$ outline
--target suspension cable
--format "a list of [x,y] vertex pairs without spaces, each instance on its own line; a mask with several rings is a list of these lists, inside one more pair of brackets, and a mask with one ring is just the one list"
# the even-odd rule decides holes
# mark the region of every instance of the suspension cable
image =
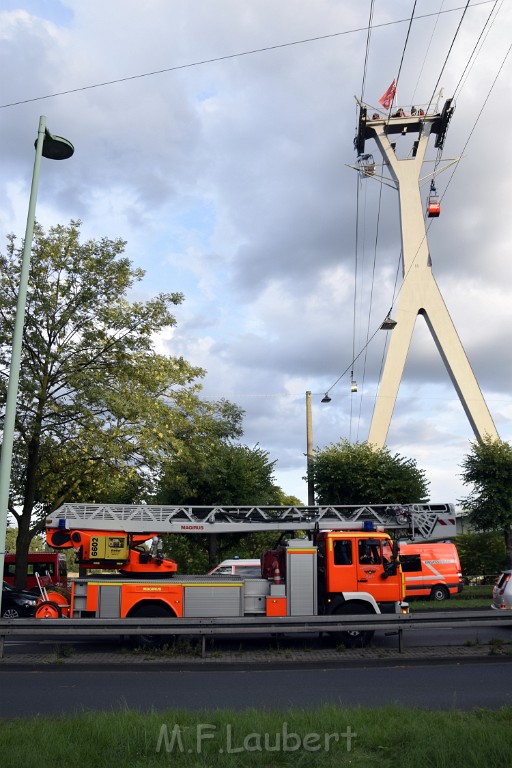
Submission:
[[428,113],[436,94],[438,86],[445,69],[452,50],[456,40],[471,0],[467,0],[466,6],[464,9],[451,43],[436,83],[434,87],[433,92],[427,107],[427,113]]
[[368,65],[370,45],[374,8],[374,4],[375,0],[371,0],[367,35],[365,55],[362,83],[361,88],[361,102],[365,101],[364,100],[364,95],[366,79]]

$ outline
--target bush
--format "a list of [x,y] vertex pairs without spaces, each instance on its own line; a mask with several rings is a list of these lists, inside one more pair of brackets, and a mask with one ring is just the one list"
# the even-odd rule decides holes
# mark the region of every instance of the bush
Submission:
[[473,532],[457,536],[455,542],[460,558],[463,576],[479,576],[494,575],[502,571],[506,566],[506,549],[502,534],[498,532]]

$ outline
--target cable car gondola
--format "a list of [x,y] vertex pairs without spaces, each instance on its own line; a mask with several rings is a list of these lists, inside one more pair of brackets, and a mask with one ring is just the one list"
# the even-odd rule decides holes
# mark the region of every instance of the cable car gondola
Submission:
[[375,162],[372,154],[364,154],[357,157],[357,162],[359,167],[359,171],[362,176],[373,176],[375,173]]
[[428,197],[427,204],[427,216],[430,218],[439,217],[440,213],[440,198],[437,193],[435,185],[433,180],[432,180],[430,189],[430,193]]

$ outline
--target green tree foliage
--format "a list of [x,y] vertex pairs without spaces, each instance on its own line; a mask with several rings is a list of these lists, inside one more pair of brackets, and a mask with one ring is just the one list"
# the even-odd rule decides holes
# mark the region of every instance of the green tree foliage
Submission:
[[487,436],[481,440],[472,444],[471,450],[462,463],[462,477],[464,484],[473,486],[470,495],[460,501],[465,510],[469,511],[471,524],[478,530],[487,531],[500,531],[505,543],[507,567],[512,569],[512,446],[507,442]]
[[211,505],[246,505],[251,504],[268,505],[276,503],[277,488],[274,482],[274,462],[269,460],[268,453],[258,446],[253,448],[228,441],[218,441],[211,445],[194,447],[171,459],[164,469],[158,495],[160,503],[172,504]]
[[[16,550],[16,543],[18,532],[17,528],[7,527],[6,532],[6,552],[14,553]],[[30,546],[30,552],[41,552],[45,551],[45,543],[41,536],[34,536],[31,541]]]
[[[124,241],[104,239],[80,243],[80,222],[71,222],[69,226],[55,226],[46,234],[39,226],[35,228],[23,345],[9,509],[18,524],[17,553],[21,587],[30,539],[44,528],[43,516],[65,501],[134,501],[151,491],[163,460],[176,455],[196,442],[203,443],[240,435],[241,410],[228,402],[206,403],[199,399],[201,369],[190,366],[184,359],[155,354],[153,343],[154,334],[176,323],[170,309],[183,301],[180,293],[163,293],[147,301],[130,301],[127,294],[144,275],[123,256]],[[13,235],[9,237],[6,255],[0,254],[0,407],[4,411],[22,252]]]
[[506,553],[504,541],[502,535],[496,532],[472,532],[456,536],[455,542],[460,558],[462,572],[464,576],[474,576],[495,575],[506,567]]
[[402,457],[398,454],[392,455],[387,448],[377,449],[366,442],[351,444],[347,439],[323,449],[316,448],[308,472],[312,473],[317,504],[338,504],[351,505],[367,503],[381,504],[422,503],[428,499],[428,483],[423,470],[418,469],[414,460]]
[[[268,453],[258,446],[253,448],[229,441],[219,440],[214,443],[190,449],[171,459],[164,471],[157,500],[164,504],[180,504],[202,506],[218,505],[228,506],[300,504],[299,500],[292,497],[286,497],[274,481],[274,462],[269,460]],[[203,573],[228,557],[259,557],[262,550],[274,546],[277,537],[275,532],[247,534],[171,535],[166,538],[166,549],[177,562],[181,572]]]

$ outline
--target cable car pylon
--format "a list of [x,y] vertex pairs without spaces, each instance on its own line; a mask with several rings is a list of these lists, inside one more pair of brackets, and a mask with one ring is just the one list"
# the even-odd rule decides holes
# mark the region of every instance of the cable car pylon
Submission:
[[[392,331],[369,432],[368,442],[380,448],[385,445],[417,316],[423,315],[476,437],[480,441],[485,437],[498,438],[497,430],[433,274],[419,184],[420,173],[431,133],[435,136],[435,147],[442,150],[448,126],[454,110],[451,99],[447,99],[440,113],[429,114],[416,110],[408,117],[401,109],[392,117],[385,117],[375,114],[368,118],[366,105],[360,103],[358,131],[354,141],[354,146],[359,157],[365,155],[365,141],[373,137],[378,147],[399,195],[399,200],[404,279],[395,313],[396,325]],[[397,135],[407,136],[417,134],[412,155],[400,160],[397,154]],[[440,215],[439,199],[431,202],[429,197],[428,206],[432,205],[430,216]]]

